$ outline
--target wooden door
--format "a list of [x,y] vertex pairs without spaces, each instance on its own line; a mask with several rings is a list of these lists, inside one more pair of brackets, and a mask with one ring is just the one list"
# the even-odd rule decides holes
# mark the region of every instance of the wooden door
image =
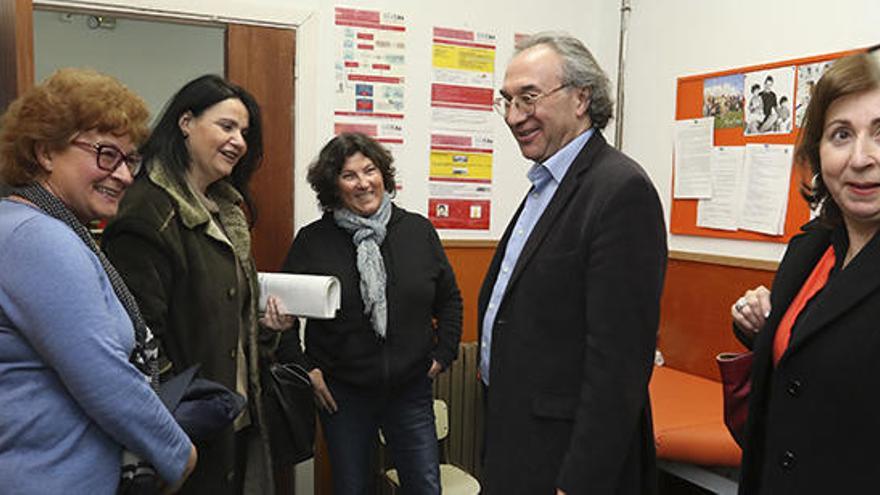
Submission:
[[226,53],[227,78],[246,89],[257,99],[262,111],[264,158],[262,164],[251,180],[251,191],[257,208],[257,221],[253,234],[253,251],[258,269],[262,271],[279,271],[293,237],[293,186],[294,154],[293,142],[294,128],[294,78],[295,30],[231,24],[227,28]]
[[31,0],[2,0],[0,4],[0,113],[4,112],[7,106],[19,95],[33,85],[34,81],[33,44],[33,23],[32,4]]
[[[33,46],[33,28],[32,5],[31,0],[0,0],[0,114],[4,113],[9,104],[19,95],[33,85],[34,81]],[[0,181],[0,197],[5,196],[11,190]]]

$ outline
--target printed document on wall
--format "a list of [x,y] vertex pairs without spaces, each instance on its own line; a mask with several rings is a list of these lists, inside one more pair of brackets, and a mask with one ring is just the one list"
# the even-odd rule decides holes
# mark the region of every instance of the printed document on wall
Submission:
[[405,57],[405,39],[406,29],[403,15],[394,13],[338,7],[334,10],[337,39],[337,54],[335,62],[336,97],[335,114],[340,116],[403,118],[404,107]]
[[697,226],[732,231],[737,231],[741,195],[740,190],[743,172],[745,147],[739,146],[737,147],[714,147],[711,152],[710,161],[713,194],[711,198],[702,199],[698,200],[697,215]]
[[491,204],[491,172],[494,144],[491,135],[475,133],[458,133],[448,131],[432,133],[430,157],[428,214],[437,229],[473,229],[488,230]]
[[343,7],[336,7],[335,13],[336,57],[334,62],[335,70],[334,134],[345,132],[361,132],[384,144],[394,154],[404,142],[404,125],[406,29],[404,15],[396,13]]
[[787,210],[794,147],[790,145],[749,144],[745,145],[745,158],[741,215],[739,221],[739,228],[771,235],[782,235],[784,231],[784,223]]
[[489,230],[492,172],[494,145],[492,131],[495,115],[492,111],[496,41],[494,34],[469,30],[435,27],[433,31],[432,58],[432,77],[430,98],[431,114],[431,145],[429,159],[429,189],[428,208],[429,218],[437,228],[483,230]]
[[674,140],[675,163],[674,172],[674,199],[712,198],[711,168],[710,163],[714,137],[714,117],[701,118],[676,121]]

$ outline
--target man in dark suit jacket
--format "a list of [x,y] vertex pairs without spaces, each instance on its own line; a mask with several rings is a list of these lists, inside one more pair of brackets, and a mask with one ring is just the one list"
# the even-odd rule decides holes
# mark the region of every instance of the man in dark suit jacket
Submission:
[[659,306],[666,261],[666,234],[661,205],[650,179],[639,165],[606,143],[600,132],[612,115],[608,80],[589,52],[578,40],[562,34],[540,33],[520,43],[507,71],[497,104],[525,157],[535,162],[527,174],[533,185],[505,232],[487,274],[479,298],[481,355],[480,372],[487,391],[485,465],[487,494],[649,494],[655,492],[655,458],[648,389],[655,348]]

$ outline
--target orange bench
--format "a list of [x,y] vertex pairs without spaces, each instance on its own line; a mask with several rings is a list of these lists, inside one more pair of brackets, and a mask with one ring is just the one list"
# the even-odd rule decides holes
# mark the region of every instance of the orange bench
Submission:
[[655,441],[658,458],[674,461],[700,465],[738,467],[742,452],[731,436],[723,422],[723,411],[721,383],[674,369],[667,366],[656,366],[649,386],[652,406]]
[[664,366],[655,366],[649,387],[652,407],[654,432],[659,469],[716,494],[725,495],[736,495],[738,491],[737,478],[741,455],[740,449],[731,436],[723,422],[722,388],[719,382]]
[[736,259],[671,252],[661,304],[661,316],[658,346],[665,360],[665,366],[655,366],[650,386],[658,464],[661,469],[717,493],[736,493],[736,473],[742,453],[723,424],[722,389],[719,372],[714,357],[721,352],[732,352],[744,350],[732,334],[729,305],[746,290],[761,284],[770,287],[774,267]]

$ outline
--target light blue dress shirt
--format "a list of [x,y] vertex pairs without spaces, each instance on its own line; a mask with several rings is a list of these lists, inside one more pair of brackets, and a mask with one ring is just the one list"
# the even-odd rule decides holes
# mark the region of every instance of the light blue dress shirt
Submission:
[[492,339],[492,331],[498,310],[519,257],[534,227],[557,191],[558,187],[577,155],[595,131],[591,127],[565,146],[543,163],[535,163],[526,174],[533,186],[528,193],[524,206],[510,234],[504,255],[482,323],[482,330],[480,352],[480,374],[484,384],[489,385],[490,354]]

